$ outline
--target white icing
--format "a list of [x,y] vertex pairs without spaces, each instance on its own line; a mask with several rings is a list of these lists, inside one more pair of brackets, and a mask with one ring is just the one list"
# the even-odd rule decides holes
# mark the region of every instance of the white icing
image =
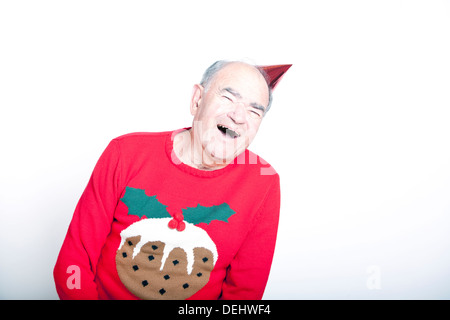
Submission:
[[202,229],[190,223],[185,222],[186,226],[185,230],[179,231],[168,227],[168,223],[173,218],[160,218],[158,219],[144,219],[137,221],[121,232],[121,241],[119,248],[124,244],[126,239],[130,237],[141,236],[140,240],[134,249],[133,254],[133,258],[139,253],[143,245],[149,242],[156,241],[160,241],[165,243],[160,271],[163,269],[165,262],[171,251],[175,248],[180,248],[184,250],[187,256],[187,268],[188,274],[191,274],[194,261],[194,248],[201,247],[208,249],[213,253],[213,266],[216,262],[218,257],[217,249],[214,243],[206,232]]

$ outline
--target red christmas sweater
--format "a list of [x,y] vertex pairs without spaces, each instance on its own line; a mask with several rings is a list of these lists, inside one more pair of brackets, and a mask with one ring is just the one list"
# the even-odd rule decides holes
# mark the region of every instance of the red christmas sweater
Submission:
[[178,131],[158,133],[135,133],[122,136],[112,140],[101,156],[77,205],[54,269],[54,277],[57,291],[61,299],[261,299],[267,282],[274,251],[278,224],[280,204],[280,191],[279,176],[270,165],[253,153],[247,150],[223,169],[211,171],[198,170],[180,162],[173,151],[173,138]]

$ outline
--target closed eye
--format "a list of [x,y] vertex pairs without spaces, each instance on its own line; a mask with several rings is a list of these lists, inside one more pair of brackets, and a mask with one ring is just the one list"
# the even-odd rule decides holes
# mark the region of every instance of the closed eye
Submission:
[[250,112],[259,117],[263,116],[261,114],[261,113],[253,109],[251,109]]
[[256,104],[253,103],[252,105],[251,103],[251,107],[250,111],[255,114],[259,116],[257,117],[261,117],[263,116],[265,112],[265,108],[263,106]]

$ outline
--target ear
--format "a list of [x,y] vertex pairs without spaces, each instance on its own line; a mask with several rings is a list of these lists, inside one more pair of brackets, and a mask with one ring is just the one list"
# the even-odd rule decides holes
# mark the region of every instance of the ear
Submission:
[[193,88],[190,106],[190,111],[192,115],[195,115],[197,112],[203,95],[204,89],[200,84],[195,84]]

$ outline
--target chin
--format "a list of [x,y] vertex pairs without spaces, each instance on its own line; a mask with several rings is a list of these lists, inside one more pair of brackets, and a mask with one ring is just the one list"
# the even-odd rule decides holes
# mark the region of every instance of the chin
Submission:
[[223,164],[233,162],[236,157],[240,154],[245,151],[249,144],[249,140],[248,137],[244,136],[232,139],[223,135],[220,133],[209,138],[204,145],[206,147],[204,149],[211,159],[213,161],[218,164]]

